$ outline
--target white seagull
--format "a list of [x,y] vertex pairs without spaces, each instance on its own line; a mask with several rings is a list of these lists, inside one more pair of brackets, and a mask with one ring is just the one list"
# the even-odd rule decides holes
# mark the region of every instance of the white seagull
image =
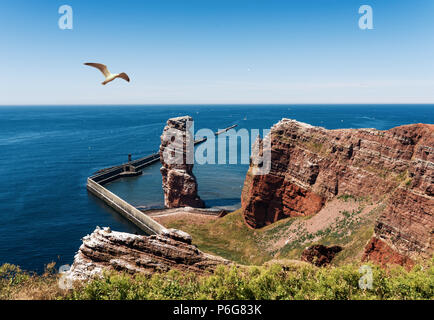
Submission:
[[106,78],[104,82],[102,82],[102,85],[105,85],[110,82],[117,78],[121,78],[127,81],[128,82],[130,82],[130,79],[126,73],[114,74],[110,73],[106,65],[97,63],[85,63],[85,65],[89,66],[94,67],[101,71]]

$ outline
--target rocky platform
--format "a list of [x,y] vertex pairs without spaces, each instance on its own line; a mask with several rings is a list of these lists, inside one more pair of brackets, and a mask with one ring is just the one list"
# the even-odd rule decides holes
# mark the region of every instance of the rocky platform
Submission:
[[108,228],[101,229],[97,228],[92,234],[83,238],[83,243],[75,257],[74,262],[68,274],[68,278],[74,281],[79,280],[85,280],[101,276],[104,270],[113,270],[130,273],[148,273],[163,272],[174,269],[201,274],[213,271],[217,265],[224,265],[231,264],[228,260],[201,252],[197,247],[191,244],[191,238],[187,233],[177,230],[171,229],[163,235],[144,236],[112,231]]

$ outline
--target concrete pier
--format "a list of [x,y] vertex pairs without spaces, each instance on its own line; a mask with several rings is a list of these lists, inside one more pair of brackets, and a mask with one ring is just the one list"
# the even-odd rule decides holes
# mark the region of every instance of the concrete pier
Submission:
[[[167,229],[154,220],[145,213],[139,210],[111,192],[102,186],[108,183],[124,177],[132,177],[142,175],[142,169],[152,164],[160,161],[160,157],[159,153],[155,153],[148,156],[136,160],[132,160],[132,155],[128,154],[128,162],[120,165],[99,170],[93,175],[87,179],[87,189],[94,195],[103,201],[142,230],[148,234],[161,234],[167,232]],[[195,146],[196,145],[206,141],[208,138],[202,138],[194,141]],[[223,133],[236,126],[235,125],[215,133],[217,135]]]
[[161,234],[167,231],[165,227],[161,225],[144,213],[140,211],[96,182],[89,178],[88,177],[87,184],[87,189],[93,194],[115,210],[133,223],[145,232],[150,235],[155,234]]
[[216,132],[215,135],[217,136],[226,132],[238,126],[236,123],[235,125],[233,125],[231,126]]

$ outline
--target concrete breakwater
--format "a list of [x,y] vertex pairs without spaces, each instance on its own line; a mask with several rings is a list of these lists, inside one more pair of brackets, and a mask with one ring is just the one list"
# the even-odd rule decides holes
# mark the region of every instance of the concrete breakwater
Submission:
[[159,154],[157,153],[146,157],[117,166],[101,170],[87,179],[87,187],[88,191],[133,223],[142,230],[148,234],[162,234],[168,230],[147,215],[113,193],[106,189],[103,185],[116,180],[122,177],[129,177],[141,175],[142,173],[141,169],[147,166],[159,161]]
[[[160,157],[159,153],[155,153],[148,156],[136,160],[132,160],[130,154],[128,163],[99,170],[93,175],[87,179],[87,190],[103,201],[112,208],[133,223],[142,230],[148,234],[163,234],[168,232],[168,230],[145,213],[136,208],[107,189],[102,186],[120,178],[137,176],[142,174],[142,169],[152,164],[160,161]],[[202,138],[194,141],[195,145],[205,142],[208,138]],[[237,126],[235,125],[215,133],[217,135]]]
[[217,136],[221,134],[225,133],[230,130],[238,126],[236,123],[235,125],[233,125],[224,129],[221,130],[215,133],[216,137]]
[[111,192],[105,188],[101,185],[90,178],[88,178],[87,183],[87,189],[94,195],[103,201],[112,208],[133,223],[142,230],[148,234],[162,234],[167,232],[167,229],[161,225],[151,218],[146,214],[137,209],[133,206]]

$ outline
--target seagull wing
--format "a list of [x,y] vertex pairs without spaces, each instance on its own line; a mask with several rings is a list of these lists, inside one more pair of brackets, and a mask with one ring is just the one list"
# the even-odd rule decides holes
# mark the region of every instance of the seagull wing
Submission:
[[123,79],[127,81],[128,82],[130,82],[130,80],[129,76],[125,73],[122,73],[118,75],[118,77]]
[[85,65],[90,66],[96,68],[101,71],[106,78],[112,74],[108,71],[108,70],[107,66],[103,64],[95,63],[85,63]]

